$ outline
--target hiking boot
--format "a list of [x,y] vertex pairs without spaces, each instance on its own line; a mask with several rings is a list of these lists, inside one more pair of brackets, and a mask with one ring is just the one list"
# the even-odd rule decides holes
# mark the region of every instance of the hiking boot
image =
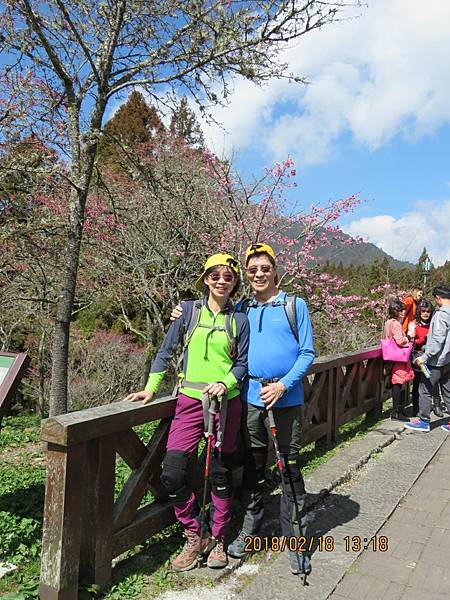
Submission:
[[207,553],[210,548],[212,543],[212,539],[209,533],[205,533],[202,540],[200,539],[200,535],[194,532],[187,530],[185,530],[184,534],[186,538],[186,542],[180,554],[170,562],[173,570],[179,572],[187,571],[193,569],[197,564],[199,555]]
[[300,552],[296,553],[296,552],[289,551],[289,557],[290,567],[292,574],[297,575],[303,574],[308,575],[311,573],[311,565],[309,556]]
[[207,566],[211,568],[225,568],[228,564],[228,559],[226,551],[225,551],[223,539],[217,539],[216,544],[210,552],[208,556],[207,562]]
[[437,403],[434,403],[432,409],[434,413],[438,418],[442,418],[444,415],[441,407],[439,402],[435,402]]
[[243,530],[241,530],[238,535],[229,545],[227,550],[229,556],[240,559],[244,557],[248,553],[245,548],[247,540],[247,538],[252,537],[252,536]]
[[418,418],[408,423],[405,423],[405,428],[412,431],[429,432],[430,430],[430,426],[429,422],[421,420],[422,419]]
[[405,416],[402,412],[392,412],[390,418],[392,419],[390,420],[395,420],[404,422],[408,422],[409,421],[409,417]]

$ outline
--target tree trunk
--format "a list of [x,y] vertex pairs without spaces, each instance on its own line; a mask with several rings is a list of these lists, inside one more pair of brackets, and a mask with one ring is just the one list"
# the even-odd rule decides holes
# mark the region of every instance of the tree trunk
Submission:
[[[68,383],[68,361],[70,326],[75,295],[83,226],[82,222],[72,223],[68,235],[64,271],[62,282],[62,293],[59,295],[52,353],[52,366],[50,400],[50,417],[67,413]],[[84,206],[84,202],[77,198],[78,205]]]
[[50,417],[66,413],[68,406],[68,365],[70,326],[75,298],[77,277],[84,223],[85,209],[91,180],[98,141],[98,136],[91,133],[99,131],[107,100],[103,96],[98,102],[92,113],[90,128],[91,135],[85,135],[86,143],[82,149],[81,142],[81,132],[79,127],[80,105],[76,103],[69,107],[71,137],[72,159],[71,177],[73,186],[70,199],[70,220],[68,228],[64,271],[62,281],[62,291],[59,297],[58,302],[53,344],[51,385],[50,396]]
[[37,359],[38,369],[38,402],[37,411],[40,417],[44,419],[45,405],[45,386],[46,364],[45,355],[46,351],[45,348],[46,334],[47,334],[45,326],[42,331],[38,349],[38,355]]

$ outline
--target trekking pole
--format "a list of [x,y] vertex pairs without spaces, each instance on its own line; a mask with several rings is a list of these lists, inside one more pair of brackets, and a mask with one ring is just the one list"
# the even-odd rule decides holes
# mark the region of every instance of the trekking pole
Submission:
[[[274,418],[272,408],[267,410],[276,458],[276,464],[280,476],[282,491],[288,512],[290,514],[289,506],[286,483],[283,471],[283,463],[278,444],[277,433],[277,429]],[[295,491],[291,478],[289,477],[290,486],[293,497],[293,502],[297,524],[295,524],[293,517],[290,515],[290,523],[294,534],[300,533],[299,529],[300,519]],[[298,548],[300,541],[298,538],[295,545],[298,564],[304,566],[300,559]],[[303,572],[303,585],[307,586],[307,573]]]
[[210,476],[212,441],[214,426],[215,415],[217,410],[217,397],[210,399],[208,411],[208,425],[205,434],[207,441],[206,456],[204,472],[204,479],[203,496],[200,514],[200,547],[197,559],[198,568],[200,567],[203,561],[203,557],[202,546],[206,521],[205,517],[208,487]]

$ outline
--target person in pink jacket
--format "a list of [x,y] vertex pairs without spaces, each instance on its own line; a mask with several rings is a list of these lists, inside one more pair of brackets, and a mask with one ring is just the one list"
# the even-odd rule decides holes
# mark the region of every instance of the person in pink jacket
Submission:
[[[392,363],[391,378],[392,390],[393,408],[391,419],[408,422],[409,418],[404,411],[405,401],[404,403],[405,395],[402,389],[404,384],[414,379],[414,372],[409,361],[405,362],[396,362]],[[398,346],[402,347],[407,346],[410,341],[410,337],[403,331],[402,324],[405,314],[405,306],[400,300],[394,299],[389,303],[388,310],[389,318],[385,324],[385,339],[394,339]]]

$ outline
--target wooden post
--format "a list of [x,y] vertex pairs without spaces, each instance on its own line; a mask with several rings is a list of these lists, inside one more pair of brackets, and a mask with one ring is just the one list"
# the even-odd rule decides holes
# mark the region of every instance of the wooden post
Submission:
[[374,408],[366,413],[366,419],[380,419],[382,415],[383,402],[382,393],[382,386],[383,368],[382,361],[378,358],[374,360],[371,366],[372,370],[372,381],[370,387],[374,394],[376,399]]
[[328,426],[327,431],[326,444],[329,445],[333,439],[334,433],[334,427],[335,417],[337,409],[337,392],[336,388],[337,382],[337,368],[333,368],[328,371],[327,403],[327,414],[326,418]]
[[86,466],[85,475],[87,483],[83,500],[81,549],[80,554],[80,575],[85,579],[102,587],[106,585],[111,578],[112,558],[112,531],[115,477],[115,447],[114,436],[110,435],[103,438],[92,440],[86,444]]
[[79,555],[80,549],[81,511],[84,476],[85,444],[79,444],[68,448],[48,443],[47,458],[47,472],[43,531],[40,594],[41,600],[78,600]]
[[341,398],[344,387],[345,386],[341,386],[341,380],[338,376],[338,368],[340,371],[340,367],[334,367],[330,372],[331,383],[332,391],[333,389],[331,399],[329,396],[329,403],[332,408],[332,441],[337,442],[339,438],[339,411],[340,405],[342,398]]

